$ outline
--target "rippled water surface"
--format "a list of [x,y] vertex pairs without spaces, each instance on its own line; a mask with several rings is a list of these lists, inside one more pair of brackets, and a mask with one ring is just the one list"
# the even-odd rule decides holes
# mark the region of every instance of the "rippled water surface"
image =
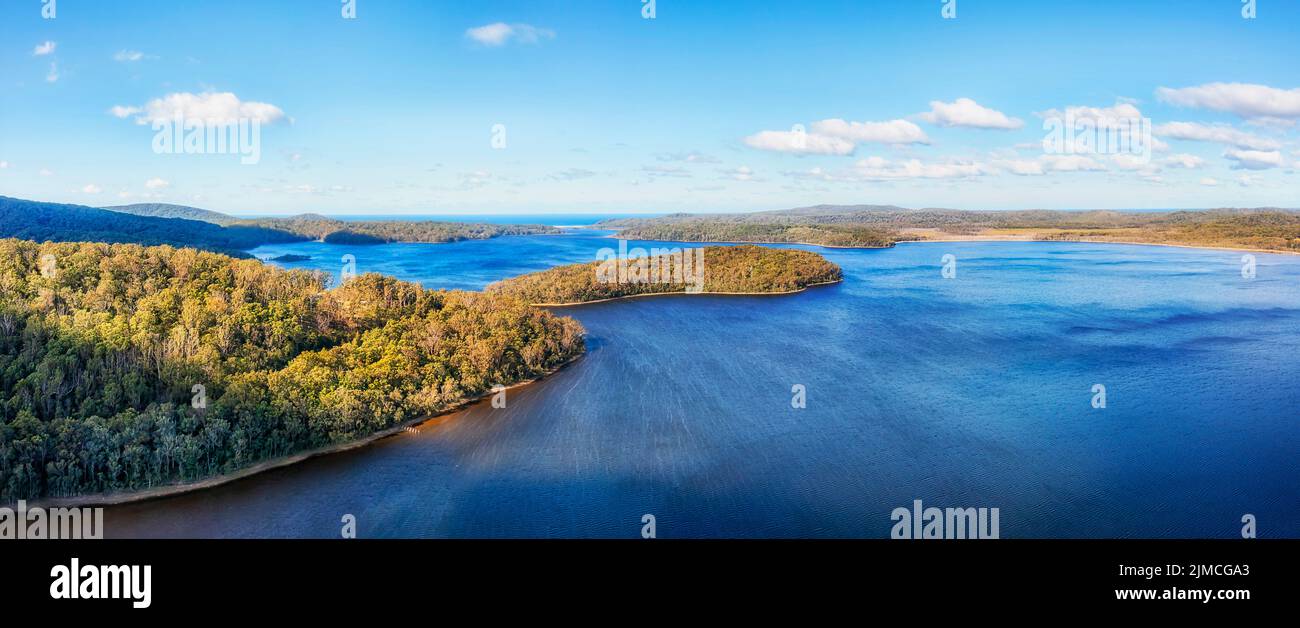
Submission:
[[[1260,535],[1300,537],[1300,257],[1259,254],[1256,278],[1241,277],[1241,252],[1071,243],[925,243],[880,250],[815,249],[845,269],[845,282],[795,295],[759,297],[674,296],[556,309],[587,326],[588,355],[540,383],[512,392],[505,410],[483,404],[365,448],[316,459],[202,492],[108,509],[109,536],[338,537],[343,514],[354,514],[362,537],[637,537],[643,513],[655,514],[659,537],[887,537],[892,508],[911,505],[999,507],[1001,537],[1237,537],[1244,512],[1257,515]],[[594,260],[596,249],[612,244],[601,232],[577,231],[565,236],[512,237],[450,244],[352,247],[307,243],[258,249],[259,258],[295,252],[313,259],[284,265],[338,271],[343,254],[355,255],[359,272],[380,272],[438,287],[477,289],[492,281],[558,264]],[[957,257],[957,278],[942,279],[940,258],[949,252]],[[792,386],[807,389],[807,408],[791,408]],[[1106,408],[1092,408],[1094,383],[1106,386]]]

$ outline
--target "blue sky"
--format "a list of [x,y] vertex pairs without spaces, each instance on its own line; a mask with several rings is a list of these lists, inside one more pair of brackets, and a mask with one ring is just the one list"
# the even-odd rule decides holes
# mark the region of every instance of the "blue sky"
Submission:
[[[1255,19],[1242,18],[1242,0],[1027,1],[957,0],[955,20],[941,14],[950,0],[804,2],[655,0],[655,19],[643,19],[641,0],[476,2],[355,0],[356,19],[344,19],[341,0],[221,1],[57,0],[55,19],[42,19],[43,0],[0,0],[0,195],[94,205],[166,201],[237,213],[494,213],[748,211],[827,203],[862,203],[981,208],[1300,206],[1300,1],[1257,0]],[[230,154],[155,153],[152,123],[178,111],[259,120],[260,159],[251,165]],[[1105,150],[1044,151],[1045,120],[1133,118],[1153,127],[1151,148],[1138,158]]]

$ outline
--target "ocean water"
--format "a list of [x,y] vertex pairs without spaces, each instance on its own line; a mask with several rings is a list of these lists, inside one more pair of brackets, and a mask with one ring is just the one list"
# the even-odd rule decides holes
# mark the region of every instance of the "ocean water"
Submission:
[[[585,324],[589,352],[583,359],[541,382],[512,392],[504,410],[483,403],[407,434],[196,493],[107,509],[105,526],[110,537],[338,537],[343,514],[355,515],[361,537],[639,537],[644,514],[655,515],[658,537],[889,537],[892,510],[920,499],[926,506],[999,508],[1000,537],[1239,537],[1244,513],[1256,515],[1260,537],[1300,536],[1300,257],[1257,254],[1257,276],[1244,279],[1239,252],[1123,245],[1000,243],[910,243],[883,250],[816,249],[844,268],[845,282],[787,296],[672,296],[555,309]],[[313,259],[289,265],[337,273],[343,254],[356,255],[358,272],[377,271],[436,287],[478,289],[492,281],[556,264],[595,260],[595,250],[612,244],[604,232],[578,231],[562,236],[513,237],[442,245],[397,244],[361,248],[305,243],[254,250],[259,257],[296,253]],[[940,271],[945,254],[956,256],[956,278],[944,279]],[[806,408],[791,407],[794,386],[806,389]],[[1096,384],[1106,387],[1105,408],[1092,407]]]

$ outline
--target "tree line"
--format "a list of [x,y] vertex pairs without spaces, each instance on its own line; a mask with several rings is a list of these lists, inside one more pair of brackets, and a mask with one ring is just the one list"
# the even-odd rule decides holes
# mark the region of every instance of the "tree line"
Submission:
[[531,307],[510,295],[433,290],[379,275],[362,275],[330,291],[324,273],[284,269],[188,248],[97,243],[43,243],[0,239],[0,502],[147,488],[231,472],[266,460],[357,439],[417,417],[432,415],[501,386],[537,377],[580,355],[584,349],[580,324]]

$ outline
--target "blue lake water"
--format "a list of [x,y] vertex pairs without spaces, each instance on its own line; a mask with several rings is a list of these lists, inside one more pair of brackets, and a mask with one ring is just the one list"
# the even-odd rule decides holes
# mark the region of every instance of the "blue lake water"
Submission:
[[[674,296],[555,309],[580,320],[588,330],[586,357],[538,384],[511,392],[504,410],[483,403],[412,433],[188,495],[110,508],[105,519],[108,536],[181,537],[338,537],[343,514],[355,515],[361,537],[639,537],[644,513],[656,515],[658,537],[888,537],[892,510],[920,498],[929,507],[999,507],[1001,537],[1239,537],[1243,513],[1256,515],[1260,537],[1300,537],[1300,257],[1257,254],[1257,277],[1244,279],[1240,252],[1084,243],[914,243],[883,250],[814,249],[845,268],[845,282],[794,295],[754,297]],[[492,281],[558,264],[595,260],[596,249],[613,244],[602,232],[579,231],[563,236],[514,237],[436,245],[400,244],[366,247],[305,243],[259,248],[254,255],[311,254],[311,261],[284,265],[338,272],[343,254],[355,255],[359,272],[380,272],[439,288],[479,289]],[[940,276],[945,253],[957,258],[956,278]],[[1094,384],[1106,386],[1106,408],[1092,408]],[[794,385],[806,387],[806,408],[791,407]]]

